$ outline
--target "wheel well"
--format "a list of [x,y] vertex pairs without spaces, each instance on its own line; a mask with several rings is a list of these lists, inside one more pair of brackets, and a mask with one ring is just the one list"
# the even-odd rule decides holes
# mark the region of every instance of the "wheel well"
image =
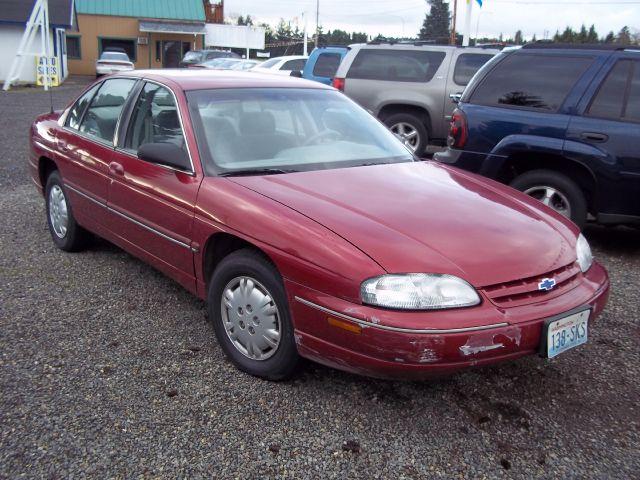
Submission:
[[406,113],[414,115],[421,119],[421,120],[427,129],[427,131],[431,136],[431,121],[429,113],[426,109],[414,105],[398,104],[387,104],[379,112],[378,117],[383,121],[392,115],[400,113]]
[[241,238],[231,234],[221,232],[211,235],[204,246],[203,263],[203,271],[205,283],[208,285],[212,274],[219,262],[228,255],[240,249],[249,248],[261,254],[271,261],[264,251],[253,244]]
[[47,179],[51,172],[57,170],[57,166],[54,161],[46,157],[40,157],[39,161],[39,165],[38,169],[40,182],[43,188],[45,187]]
[[592,214],[595,207],[595,201],[597,188],[597,184],[594,176],[589,168],[580,163],[558,155],[542,154],[542,155],[526,153],[517,153],[509,156],[502,166],[496,180],[509,185],[516,177],[528,171],[543,169],[559,172],[576,182],[585,195],[589,209]]

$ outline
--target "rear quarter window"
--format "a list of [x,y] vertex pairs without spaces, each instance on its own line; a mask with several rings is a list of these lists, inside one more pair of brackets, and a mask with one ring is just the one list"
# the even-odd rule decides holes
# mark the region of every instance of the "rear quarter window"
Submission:
[[491,54],[461,54],[458,58],[455,65],[453,79],[456,84],[462,86],[466,86],[477,71],[494,56]]
[[330,78],[334,77],[340,64],[341,60],[341,55],[334,53],[321,53],[318,57],[314,66],[313,71],[313,75],[317,77],[325,77]]
[[387,50],[379,49],[361,49],[355,58],[347,74],[347,78],[358,79],[365,79],[404,82],[427,82],[431,80],[445,57],[445,53],[434,51],[402,50],[391,49]]
[[503,60],[489,72],[471,95],[470,102],[482,105],[511,107],[554,112],[558,110],[576,83],[592,63],[594,57],[578,56],[568,56],[537,54],[512,54]]

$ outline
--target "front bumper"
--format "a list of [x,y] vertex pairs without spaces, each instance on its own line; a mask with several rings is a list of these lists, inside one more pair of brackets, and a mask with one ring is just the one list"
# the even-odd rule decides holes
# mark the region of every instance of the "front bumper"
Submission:
[[[300,355],[323,364],[354,373],[375,377],[417,379],[446,374],[465,368],[495,363],[537,353],[540,347],[542,330],[546,319],[583,307],[591,309],[590,323],[600,314],[607,302],[609,291],[609,278],[604,268],[595,262],[579,285],[565,294],[553,299],[519,307],[500,309],[487,300],[473,308],[424,312],[403,312],[386,310],[352,303],[312,290],[290,281],[286,282],[295,328],[295,338]],[[330,317],[359,326],[353,331],[336,327]]]

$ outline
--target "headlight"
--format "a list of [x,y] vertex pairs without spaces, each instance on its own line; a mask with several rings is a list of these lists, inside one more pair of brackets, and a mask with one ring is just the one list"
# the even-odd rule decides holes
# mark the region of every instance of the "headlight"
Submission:
[[361,284],[361,295],[363,303],[377,306],[397,309],[422,310],[440,309],[473,306],[480,303],[480,299],[475,289],[465,281],[457,277],[444,274],[433,274],[416,273],[412,274],[388,274],[366,280]]
[[576,249],[577,261],[579,265],[582,272],[586,272],[591,266],[593,262],[593,258],[591,250],[589,245],[587,241],[584,236],[580,234],[577,240]]

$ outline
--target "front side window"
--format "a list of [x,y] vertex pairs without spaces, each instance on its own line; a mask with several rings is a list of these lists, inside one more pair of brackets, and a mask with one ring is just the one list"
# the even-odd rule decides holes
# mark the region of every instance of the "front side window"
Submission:
[[559,109],[573,87],[593,62],[593,58],[584,56],[576,57],[535,54],[512,54],[499,63],[484,79],[471,96],[471,103],[492,106],[508,106],[555,112]]
[[318,77],[333,78],[337,71],[341,61],[341,57],[340,54],[334,53],[321,53],[318,57],[314,66],[313,75]]
[[347,75],[348,78],[408,82],[427,82],[431,80],[445,57],[445,52],[431,51],[386,49],[362,49],[357,55],[352,64]]
[[80,131],[86,134],[108,142],[112,142],[120,114],[128,97],[136,82],[135,80],[129,79],[110,79],[104,81],[97,93],[93,98],[89,107],[83,117],[80,126]]
[[66,121],[66,126],[78,130],[83,114],[92,98],[95,93],[102,84],[97,84],[90,89],[78,99],[69,112]]
[[188,93],[188,101],[200,151],[208,175],[270,169],[304,171],[346,167],[367,164],[389,163],[413,161],[413,157],[399,140],[380,123],[363,109],[337,91],[314,89],[247,88],[192,91]]
[[462,86],[466,86],[477,71],[494,56],[491,54],[461,54],[458,58],[455,65],[453,79],[456,84]]
[[172,143],[187,151],[177,108],[174,97],[168,89],[153,83],[146,83],[133,109],[124,148],[136,152],[141,145],[149,143]]

